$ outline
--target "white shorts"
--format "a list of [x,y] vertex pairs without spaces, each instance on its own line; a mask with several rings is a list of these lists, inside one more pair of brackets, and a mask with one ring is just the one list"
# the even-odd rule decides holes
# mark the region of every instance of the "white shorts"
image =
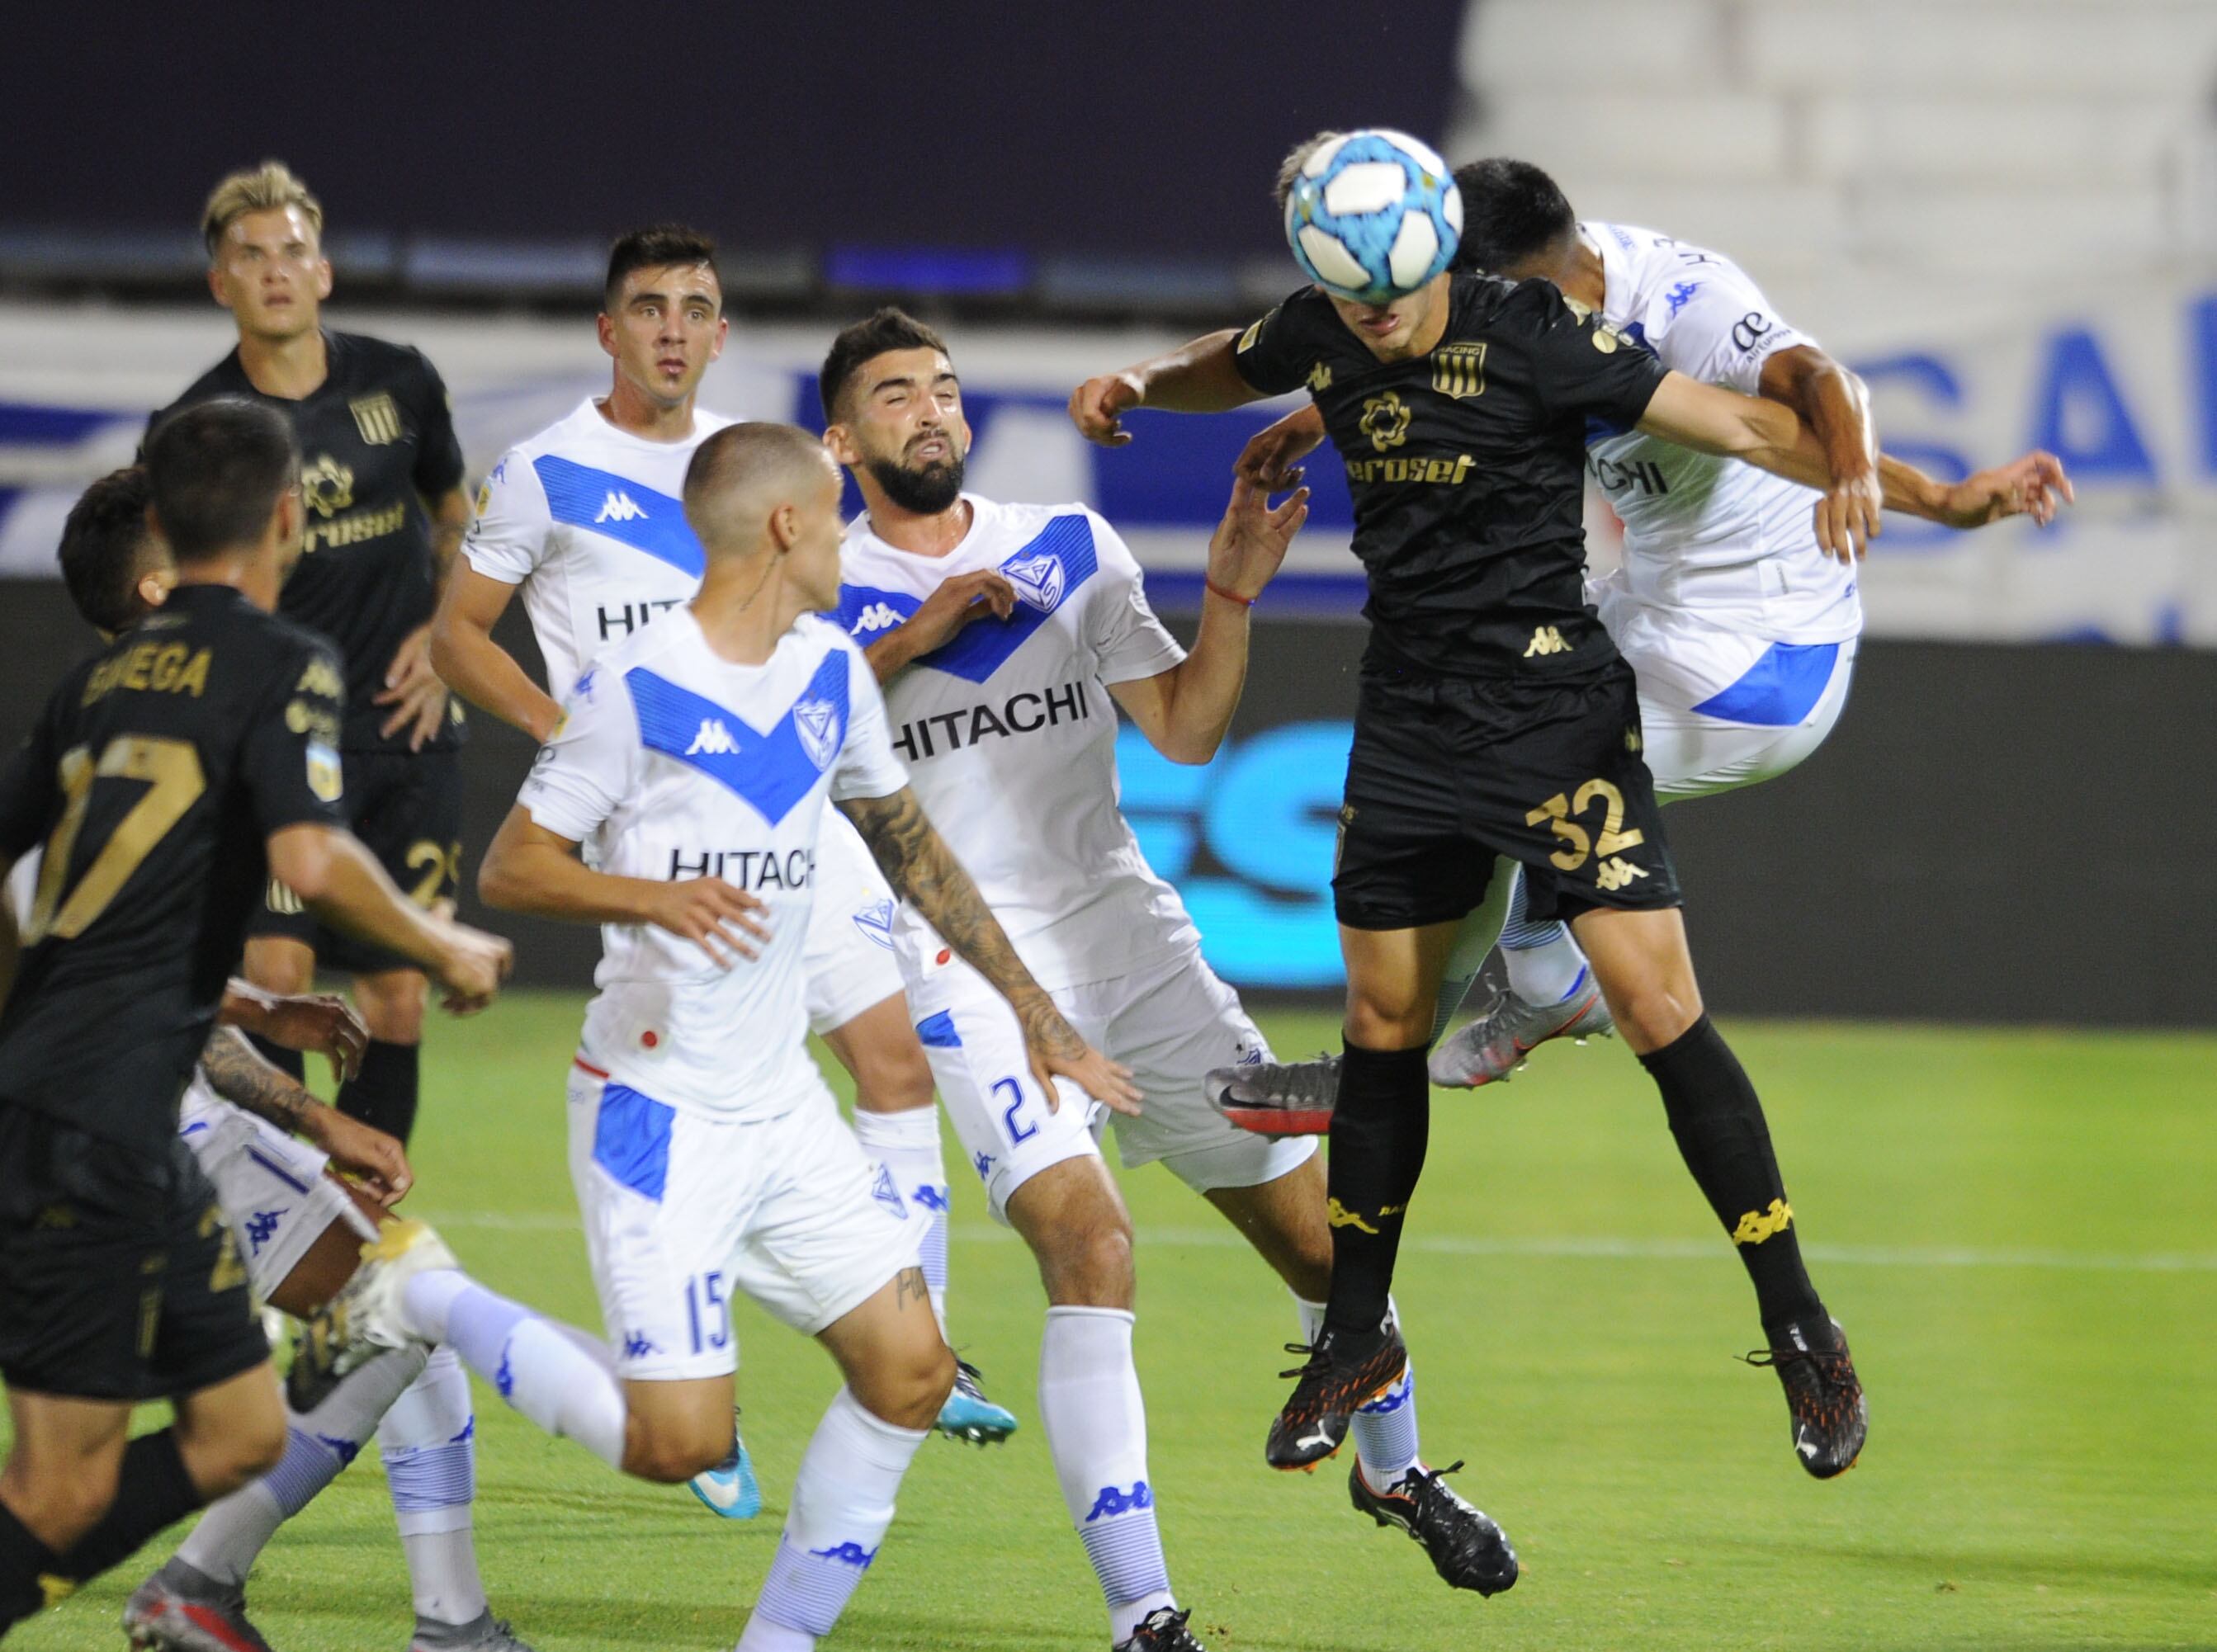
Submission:
[[197,1073],[180,1101],[180,1132],[217,1194],[226,1221],[233,1230],[254,1296],[264,1303],[300,1261],[313,1242],[335,1222],[346,1222],[366,1240],[373,1236],[346,1192],[326,1174],[327,1156],[219,1097]]
[[1792,769],[1817,749],[1836,725],[1848,699],[1857,645],[1855,638],[1820,644],[1788,644],[1705,623],[1680,612],[1636,605],[1614,580],[1589,585],[1603,621],[1638,679],[1644,750],[1660,799],[1666,802],[1716,793],[1775,778]]
[[916,1260],[929,1216],[910,1209],[882,1168],[868,1161],[821,1081],[789,1111],[773,1119],[717,1119],[680,1112],[606,1078],[580,1057],[571,1069],[569,1088],[570,1159],[593,1274],[621,1378],[675,1380],[732,1374],[738,1362],[730,1311],[733,1293],[743,1293],[804,1335],[817,1334],[861,1304]]
[[902,989],[902,978],[893,954],[891,934],[895,899],[859,835],[843,815],[827,808],[818,840],[813,900],[804,958],[809,1026],[819,1035],[834,1030]]
[[1052,996],[1067,1020],[1095,1048],[1131,1068],[1143,1099],[1139,1117],[1116,1114],[1059,1079],[1059,1108],[1051,1112],[1033,1078],[1015,1012],[983,977],[960,959],[911,958],[905,945],[902,958],[914,973],[908,1000],[943,1104],[985,1189],[994,1217],[1005,1223],[1007,1200],[1025,1181],[1057,1162],[1098,1151],[1102,1128],[1114,1127],[1126,1167],[1159,1160],[1196,1192],[1263,1185],[1291,1172],[1317,1150],[1313,1138],[1269,1137],[1238,1130],[1208,1106],[1202,1081],[1211,1068],[1270,1060],[1268,1045],[1230,989],[1211,971],[1196,950],[1182,949],[1147,972],[1057,989]]

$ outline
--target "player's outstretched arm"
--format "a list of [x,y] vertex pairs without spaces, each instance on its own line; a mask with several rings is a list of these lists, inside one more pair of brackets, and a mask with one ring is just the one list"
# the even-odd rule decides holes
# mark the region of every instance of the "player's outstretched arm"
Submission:
[[1858,521],[1868,537],[1879,534],[1884,493],[1878,466],[1879,449],[1867,388],[1861,379],[1814,344],[1801,343],[1775,351],[1764,360],[1757,385],[1762,396],[1793,409],[1814,437],[1825,459],[1828,477],[1826,512],[1837,527]]
[[1250,439],[1235,463],[1234,473],[1273,493],[1300,485],[1305,474],[1300,462],[1321,444],[1327,435],[1321,412],[1312,402],[1292,411]]
[[504,940],[414,905],[398,891],[377,860],[350,833],[333,826],[304,823],[277,829],[266,840],[270,873],[295,892],[318,919],[356,938],[386,947],[423,966],[448,989],[445,1006],[456,1014],[472,1014],[489,1005],[512,965],[513,947]]
[[972,965],[1010,1002],[1022,1026],[1034,1075],[1052,1107],[1058,1105],[1052,1076],[1066,1076],[1094,1098],[1122,1113],[1139,1113],[1139,1095],[1127,1069],[1092,1050],[1070,1025],[1027,969],[969,877],[927,818],[910,786],[885,796],[843,799],[836,804],[855,824],[893,890],[911,903],[953,950]]
[[284,995],[270,992],[237,977],[227,982],[218,1011],[219,1023],[264,1039],[284,1048],[324,1056],[330,1062],[335,1079],[343,1083],[358,1072],[369,1039],[366,1024],[343,998],[330,994]]
[[1121,415],[1141,405],[1172,411],[1206,412],[1226,410],[1261,398],[1263,394],[1249,385],[1234,363],[1236,332],[1227,329],[1195,340],[1174,350],[1119,371],[1087,379],[1073,391],[1067,408],[1075,425],[1088,440],[1110,447],[1127,445],[1132,438],[1120,423]]
[[376,1202],[389,1207],[404,1196],[412,1185],[412,1172],[398,1141],[329,1106],[255,1051],[242,1032],[226,1025],[217,1029],[203,1051],[201,1065],[207,1082],[219,1096],[284,1131],[304,1137],[326,1153],[338,1169],[356,1178]]
[[1243,476],[1236,478],[1226,510],[1210,541],[1202,617],[1193,650],[1178,664],[1162,673],[1108,685],[1111,694],[1155,749],[1175,763],[1204,764],[1216,754],[1238,703],[1249,656],[1249,614],[1251,605],[1277,571],[1307,515],[1309,491],[1297,488],[1274,510],[1262,489]]
[[[1786,406],[1697,381],[1672,371],[1657,389],[1638,428],[1698,451],[1733,457],[1822,492],[1828,488],[1830,468],[1815,435]],[[1892,456],[1880,453],[1879,472],[1886,509],[1960,528],[1979,527],[2010,515],[2027,515],[2043,525],[2073,496],[2060,462],[2051,454],[2037,452],[1953,484],[1943,484]],[[1844,562],[1863,554],[1865,537],[1860,519],[1843,521],[1833,514],[1829,496],[1817,509],[1818,537],[1824,550]]]
[[519,588],[480,573],[465,559],[457,558],[447,580],[430,628],[429,659],[441,678],[465,700],[543,742],[560,723],[560,707],[491,636],[492,629]]
[[769,940],[759,898],[715,877],[669,882],[619,876],[589,868],[577,856],[577,843],[538,823],[526,806],[515,805],[479,865],[479,897],[499,909],[577,922],[653,925],[699,946],[723,969],[758,955],[756,944]]

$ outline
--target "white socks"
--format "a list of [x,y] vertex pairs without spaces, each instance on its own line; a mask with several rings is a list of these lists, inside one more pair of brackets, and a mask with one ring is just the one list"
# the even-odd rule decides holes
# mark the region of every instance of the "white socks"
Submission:
[[437,1269],[417,1274],[404,1286],[402,1306],[411,1332],[429,1341],[448,1342],[469,1368],[493,1385],[511,1407],[551,1434],[576,1440],[614,1469],[622,1467],[627,1409],[621,1384],[593,1340],[483,1287],[454,1269]]
[[829,1406],[803,1457],[778,1549],[738,1647],[738,1652],[807,1652],[819,1637],[829,1634],[874,1558],[893,1516],[897,1489],[928,1432],[899,1427],[868,1413],[843,1386]]
[[1146,1415],[1133,1358],[1133,1313],[1098,1307],[1050,1306],[1047,1311],[1041,1348],[1039,1396],[1041,1423],[1071,1517],[1101,1582],[1109,1611],[1112,1644],[1129,1639],[1139,1623],[1157,1608],[1174,1606],[1147,1475]]
[[857,1108],[853,1115],[855,1134],[867,1156],[880,1163],[911,1219],[928,1222],[919,1260],[943,1336],[946,1326],[949,1190],[942,1153],[939,1110],[936,1104],[895,1113],[877,1113]]
[[412,1347],[375,1358],[343,1378],[318,1409],[304,1415],[287,1410],[288,1434],[285,1453],[270,1473],[210,1505],[177,1550],[177,1557],[221,1584],[241,1584],[279,1526],[312,1500],[356,1455],[399,1395],[425,1370],[426,1351]]
[[442,1346],[433,1352],[424,1372],[387,1411],[379,1431],[379,1442],[419,1617],[454,1625],[471,1623],[487,1610],[474,1550],[472,1525],[475,1489],[474,1421],[468,1378],[453,1348]]
[[[1364,1477],[1374,1491],[1386,1492],[1421,1460],[1411,1360],[1399,1381],[1383,1395],[1358,1409],[1351,1419],[1350,1431],[1356,1446],[1358,1462]],[[1326,1306],[1296,1298],[1305,1342],[1313,1343],[1323,1329]],[[1398,1308],[1388,1297],[1389,1322],[1398,1323]]]
[[1521,872],[1500,942],[1510,989],[1528,1003],[1545,1007],[1560,1002],[1577,988],[1587,968],[1587,960],[1565,924],[1555,921],[1534,922],[1526,915],[1526,888]]

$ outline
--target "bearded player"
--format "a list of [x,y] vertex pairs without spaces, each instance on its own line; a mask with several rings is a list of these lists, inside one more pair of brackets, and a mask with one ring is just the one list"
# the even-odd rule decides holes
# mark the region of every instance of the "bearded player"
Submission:
[[[610,390],[504,454],[481,490],[480,508],[433,628],[434,656],[446,678],[474,703],[542,741],[556,728],[562,699],[593,657],[689,600],[699,586],[704,554],[679,502],[686,467],[702,441],[732,421],[695,406],[699,384],[728,336],[713,241],[682,225],[660,225],[623,236],[611,249],[598,336],[614,366]],[[857,1137],[886,1170],[879,1196],[892,1206],[912,1206],[929,1226],[922,1260],[936,1309],[945,1320],[948,1193],[930,1071],[907,1015],[890,946],[891,893],[844,817],[826,819],[807,964],[811,1024],[855,1079]],[[963,1361],[939,1427],[951,1437],[982,1443],[1007,1438],[1017,1420],[984,1396],[976,1368]],[[706,1505],[731,1518],[751,1516],[760,1500],[744,1453],[694,1486]],[[521,593],[549,679],[542,689],[491,636],[492,626]]]

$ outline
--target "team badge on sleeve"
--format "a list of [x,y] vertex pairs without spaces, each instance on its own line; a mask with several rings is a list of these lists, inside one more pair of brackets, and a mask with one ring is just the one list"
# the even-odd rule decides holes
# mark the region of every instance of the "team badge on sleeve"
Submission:
[[337,802],[343,793],[343,771],[339,755],[336,749],[321,740],[311,740],[306,746],[306,780],[310,791],[320,800],[327,804]]

